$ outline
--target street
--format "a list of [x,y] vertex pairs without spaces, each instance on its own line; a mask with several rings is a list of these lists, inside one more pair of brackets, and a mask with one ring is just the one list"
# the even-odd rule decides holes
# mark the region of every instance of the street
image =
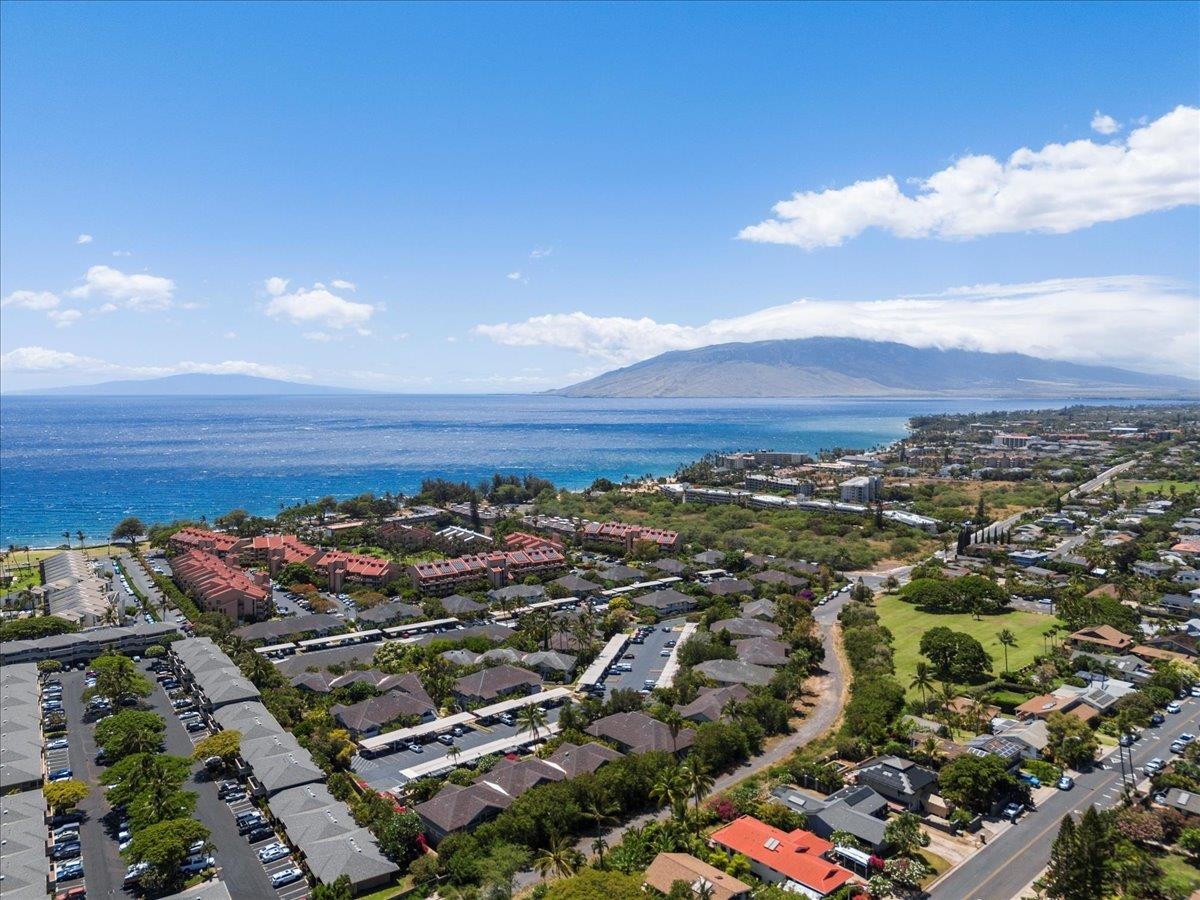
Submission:
[[[1121,773],[1114,750],[1110,760],[1102,761],[1093,771],[1075,775],[1076,787],[1070,791],[1058,791],[1036,810],[1027,812],[973,857],[936,883],[930,893],[936,900],[1006,900],[1019,897],[1023,889],[1038,876],[1048,863],[1052,844],[1063,816],[1069,813],[1079,816],[1089,804],[1109,809],[1120,800]],[[1182,732],[1200,730],[1200,700],[1190,699],[1181,702],[1182,713],[1167,716],[1164,725],[1145,729],[1143,739],[1133,745],[1133,759],[1139,780],[1144,779],[1140,768],[1154,756],[1170,761],[1169,744]]]

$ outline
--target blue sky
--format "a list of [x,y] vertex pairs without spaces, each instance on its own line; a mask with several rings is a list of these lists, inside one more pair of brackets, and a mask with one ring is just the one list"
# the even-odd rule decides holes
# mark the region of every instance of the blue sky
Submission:
[[0,342],[5,390],[192,371],[241,371],[381,389],[461,392],[547,389],[669,349],[727,340],[831,333],[1096,361],[1197,376],[1200,274],[1197,8],[1196,4],[760,5],[8,4],[2,12],[0,135]]

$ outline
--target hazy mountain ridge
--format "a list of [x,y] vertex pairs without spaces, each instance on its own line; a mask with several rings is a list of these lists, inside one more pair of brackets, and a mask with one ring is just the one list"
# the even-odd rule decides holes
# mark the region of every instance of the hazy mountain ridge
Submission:
[[923,397],[948,396],[1011,397],[1200,397],[1200,381],[1172,376],[1153,375],[1104,366],[1093,366],[1037,358],[1022,354],[917,348],[897,343],[845,338],[811,338],[714,345],[693,350],[673,351],[553,392],[562,396],[589,397]]
[[118,380],[89,385],[58,387],[16,392],[25,395],[52,396],[278,396],[359,394],[368,392],[347,388],[306,384],[256,376],[233,374],[208,374],[192,373],[141,380]]

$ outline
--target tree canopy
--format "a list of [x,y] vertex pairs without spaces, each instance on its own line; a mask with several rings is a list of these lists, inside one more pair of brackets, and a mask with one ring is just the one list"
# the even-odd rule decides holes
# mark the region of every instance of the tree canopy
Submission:
[[939,679],[960,682],[978,681],[983,674],[992,670],[992,659],[977,639],[963,632],[954,631],[944,626],[939,626],[924,633],[919,644],[920,652],[929,659]]
[[165,721],[155,713],[135,710],[123,710],[97,724],[95,730],[96,743],[103,747],[110,765],[129,755],[155,752],[160,747],[165,729]]
[[111,533],[111,540],[116,541],[128,541],[131,547],[136,544],[137,540],[147,534],[147,527],[136,515],[125,518],[114,527]]
[[43,792],[47,805],[56,812],[68,811],[88,796],[90,789],[86,783],[75,779],[69,779],[64,781],[50,782],[44,785]]
[[1003,761],[998,757],[991,755],[983,757],[964,755],[947,763],[940,772],[939,781],[942,795],[975,812],[985,812],[998,800],[1012,793],[1021,793],[1020,783],[1009,773]]
[[148,679],[141,673],[131,659],[120,654],[106,653],[96,658],[91,665],[96,674],[96,685],[92,693],[108,699],[114,706],[125,696],[145,697],[151,693],[152,686]]

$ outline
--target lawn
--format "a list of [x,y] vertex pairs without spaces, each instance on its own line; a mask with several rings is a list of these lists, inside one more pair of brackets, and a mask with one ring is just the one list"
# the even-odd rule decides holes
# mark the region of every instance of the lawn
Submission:
[[1169,853],[1155,858],[1166,875],[1179,879],[1181,883],[1188,883],[1193,897],[1200,888],[1200,869],[1194,864],[1176,853]]
[[1200,492],[1200,481],[1178,481],[1166,480],[1144,481],[1122,479],[1117,482],[1117,489],[1123,494],[1131,492],[1136,486],[1143,495],[1156,494],[1163,496],[1169,496],[1172,488],[1179,494]]
[[1062,624],[1058,619],[1044,614],[1012,610],[999,615],[981,617],[978,621],[971,614],[935,614],[924,612],[892,595],[883,595],[875,601],[882,622],[894,635],[894,654],[898,680],[907,688],[914,675],[917,662],[925,660],[919,653],[920,637],[929,629],[939,626],[966,633],[976,638],[994,658],[994,674],[999,674],[1004,666],[1003,649],[995,636],[1006,627],[1016,636],[1017,645],[1008,650],[1009,667],[1014,670],[1025,666],[1046,649],[1042,634],[1054,624]]

